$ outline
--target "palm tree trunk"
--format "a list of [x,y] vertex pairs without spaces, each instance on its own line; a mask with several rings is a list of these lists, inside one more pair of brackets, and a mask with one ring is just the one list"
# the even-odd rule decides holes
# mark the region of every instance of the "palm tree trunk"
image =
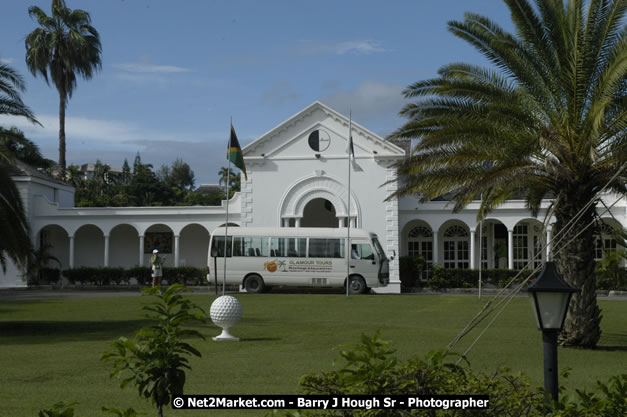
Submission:
[[569,306],[564,328],[559,337],[559,344],[566,346],[595,347],[601,335],[600,323],[602,318],[600,309],[597,303],[594,252],[594,227],[589,225],[594,219],[595,206],[588,208],[578,222],[567,233],[564,229],[568,222],[573,219],[586,202],[582,195],[592,195],[580,192],[565,192],[560,196],[562,200],[555,212],[556,221],[554,230],[558,233],[564,230],[560,246],[562,250],[553,257],[561,275],[568,284],[581,290],[579,294],[574,294]]
[[58,162],[60,170],[59,173],[59,178],[65,182],[66,162],[66,148],[65,125],[66,96],[65,91],[61,92],[59,92],[60,97],[59,112],[59,158]]

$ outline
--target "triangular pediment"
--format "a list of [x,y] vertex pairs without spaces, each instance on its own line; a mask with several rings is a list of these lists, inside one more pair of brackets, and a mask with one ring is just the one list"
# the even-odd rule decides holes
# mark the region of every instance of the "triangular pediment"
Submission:
[[[310,105],[249,144],[243,150],[244,158],[251,161],[262,159],[298,159],[320,157],[332,159],[346,157],[346,151],[350,119],[320,102],[316,101]],[[351,128],[356,158],[401,158],[405,156],[405,151],[392,143],[387,141],[356,123],[352,122]]]

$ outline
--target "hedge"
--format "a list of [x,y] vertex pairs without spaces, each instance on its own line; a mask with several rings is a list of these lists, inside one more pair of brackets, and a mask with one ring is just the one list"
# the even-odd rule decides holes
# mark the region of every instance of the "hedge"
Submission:
[[[150,285],[152,281],[150,267],[135,267],[128,269],[112,267],[80,267],[76,268],[63,270],[63,276],[67,278],[71,284],[92,285],[116,285],[129,284],[131,279],[135,279],[139,285]],[[168,285],[176,283],[181,283],[189,285],[207,285],[206,274],[206,268],[184,267],[163,267],[163,273],[162,280],[167,281]]]

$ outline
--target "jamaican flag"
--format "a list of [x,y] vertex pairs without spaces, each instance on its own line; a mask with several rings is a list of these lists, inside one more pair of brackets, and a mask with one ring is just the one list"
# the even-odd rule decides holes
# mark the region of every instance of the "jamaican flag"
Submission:
[[247,180],[247,176],[242,151],[232,124],[231,123],[231,127],[230,138],[229,143],[227,151],[227,160],[229,160],[238,168],[243,172],[246,180]]

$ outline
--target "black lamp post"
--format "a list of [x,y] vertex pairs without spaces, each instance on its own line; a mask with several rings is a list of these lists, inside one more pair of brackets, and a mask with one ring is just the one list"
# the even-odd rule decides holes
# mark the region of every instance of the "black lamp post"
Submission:
[[533,284],[528,287],[528,293],[531,300],[538,328],[542,331],[544,352],[544,382],[545,390],[552,395],[553,400],[558,401],[558,374],[557,337],[563,327],[569,303],[573,293],[581,291],[570,286],[559,276],[554,262],[546,262],[543,270]]

